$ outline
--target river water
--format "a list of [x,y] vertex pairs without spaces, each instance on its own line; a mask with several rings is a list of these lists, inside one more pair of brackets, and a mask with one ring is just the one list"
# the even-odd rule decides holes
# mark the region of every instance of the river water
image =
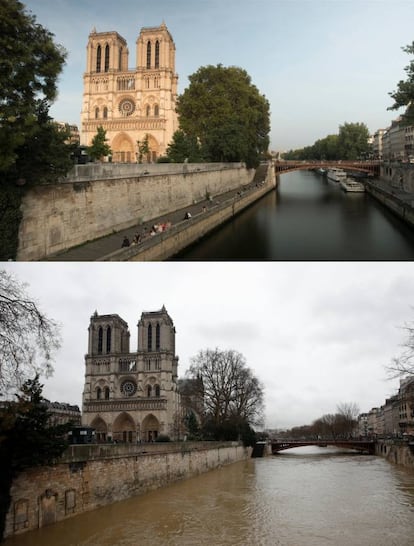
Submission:
[[279,188],[204,239],[175,258],[181,260],[365,260],[414,260],[414,231],[388,211],[368,194],[351,194],[343,192],[337,183],[329,182],[327,178],[310,171],[298,171],[282,175]]
[[414,471],[395,466],[379,457],[355,454],[333,448],[307,447],[286,451],[276,456],[239,462],[140,496],[7,540],[4,546],[154,546],[197,545],[220,546],[274,546],[412,546],[414,542]]

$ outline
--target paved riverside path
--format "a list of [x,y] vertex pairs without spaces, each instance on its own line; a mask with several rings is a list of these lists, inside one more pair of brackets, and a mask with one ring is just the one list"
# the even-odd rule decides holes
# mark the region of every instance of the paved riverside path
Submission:
[[400,188],[392,186],[390,181],[381,178],[368,181],[372,187],[377,188],[381,190],[385,193],[391,196],[412,208],[414,207],[414,192],[408,192]]
[[237,196],[242,191],[253,191],[260,182],[265,178],[267,170],[267,165],[260,165],[256,171],[254,178],[249,184],[213,197],[212,200],[204,200],[197,203],[171,213],[160,216],[122,230],[82,244],[65,251],[60,252],[55,255],[46,257],[43,261],[97,261],[120,249],[125,235],[131,243],[136,234],[141,234],[142,241],[150,236],[151,227],[156,224],[170,223],[174,225],[184,222],[186,213],[189,212],[193,217],[203,212],[203,206],[208,210],[212,208],[217,204],[224,202]]

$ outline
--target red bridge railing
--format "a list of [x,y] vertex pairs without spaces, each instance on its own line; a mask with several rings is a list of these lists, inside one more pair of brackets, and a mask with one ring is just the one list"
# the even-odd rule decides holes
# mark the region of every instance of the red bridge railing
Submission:
[[324,169],[335,168],[340,168],[344,170],[350,170],[363,172],[374,175],[379,175],[381,161],[379,160],[354,161],[346,160],[327,161],[321,160],[305,160],[301,161],[293,160],[280,160],[275,162],[275,168],[276,174],[281,174],[297,170],[306,170],[322,168]]

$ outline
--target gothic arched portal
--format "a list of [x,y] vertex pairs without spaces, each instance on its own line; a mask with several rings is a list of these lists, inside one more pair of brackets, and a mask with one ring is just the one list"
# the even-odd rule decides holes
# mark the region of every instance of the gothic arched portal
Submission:
[[107,425],[103,419],[101,417],[97,416],[98,417],[95,417],[90,426],[95,429],[95,433],[97,442],[100,443],[106,442],[107,438],[107,434],[108,430]]
[[125,133],[120,133],[115,136],[111,144],[112,153],[112,157],[114,162],[128,163],[136,161],[136,152],[134,144],[131,138]]
[[136,443],[136,427],[134,421],[131,416],[127,413],[123,412],[116,418],[113,424],[113,440],[117,442],[121,442]]
[[142,440],[148,442],[155,441],[159,434],[160,429],[160,425],[158,419],[152,414],[148,414],[145,418],[142,423],[141,430],[142,436]]

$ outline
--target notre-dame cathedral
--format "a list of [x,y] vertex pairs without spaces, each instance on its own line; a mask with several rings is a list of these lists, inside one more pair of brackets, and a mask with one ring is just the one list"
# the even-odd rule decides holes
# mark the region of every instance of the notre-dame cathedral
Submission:
[[100,126],[105,129],[108,143],[112,150],[112,162],[134,162],[141,159],[143,144],[147,139],[149,151],[143,158],[144,161],[155,161],[160,155],[164,155],[174,133],[178,128],[176,105],[178,76],[175,72],[175,44],[164,22],[160,27],[142,28],[136,42],[136,66],[129,70],[129,52],[126,40],[116,32],[97,32],[93,30],[88,39],[86,70],[84,77],[83,102],[81,116],[81,144],[90,145]]
[[95,428],[98,441],[132,442],[153,441],[162,433],[175,439],[179,433],[175,427],[181,416],[180,397],[178,390],[177,372],[178,358],[175,353],[175,327],[164,306],[159,311],[143,312],[138,323],[138,347],[136,352],[130,352],[130,335],[127,323],[116,314],[99,315],[96,311],[90,320],[88,352],[85,358],[85,383],[83,397],[82,424]]

